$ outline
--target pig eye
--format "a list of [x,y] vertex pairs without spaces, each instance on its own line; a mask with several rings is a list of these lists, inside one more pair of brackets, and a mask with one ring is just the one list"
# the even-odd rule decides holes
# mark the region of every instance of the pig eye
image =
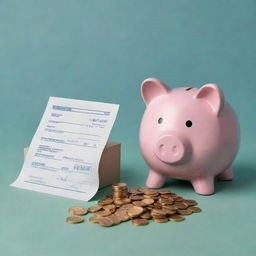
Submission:
[[163,121],[163,118],[160,117],[158,120],[158,122],[160,125]]
[[187,127],[191,127],[192,125],[192,121],[188,120],[187,120],[185,124],[186,124]]

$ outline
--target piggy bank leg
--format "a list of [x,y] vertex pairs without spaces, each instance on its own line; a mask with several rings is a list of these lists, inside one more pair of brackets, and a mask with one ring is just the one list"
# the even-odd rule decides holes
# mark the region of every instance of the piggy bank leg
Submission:
[[192,180],[191,182],[193,186],[196,193],[203,195],[209,195],[214,193],[214,177],[210,176],[211,177],[197,178]]
[[165,176],[163,176],[163,175],[156,172],[151,169],[150,168],[149,173],[146,183],[146,186],[150,188],[159,188],[163,186],[165,182]]
[[216,177],[220,180],[227,181],[228,181],[232,180],[234,176],[233,173],[233,171],[231,167],[230,167],[223,172]]

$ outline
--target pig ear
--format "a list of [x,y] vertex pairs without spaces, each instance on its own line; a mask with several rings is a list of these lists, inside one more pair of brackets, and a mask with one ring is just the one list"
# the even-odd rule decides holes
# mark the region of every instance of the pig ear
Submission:
[[146,105],[150,104],[153,100],[159,96],[166,94],[167,94],[170,89],[163,83],[159,80],[155,78],[148,78],[142,82],[141,89],[141,94],[144,101]]
[[219,115],[223,107],[225,101],[224,99],[224,95],[220,88],[215,84],[205,84],[205,85],[201,87],[195,96],[195,98],[204,100],[209,104],[213,111],[217,116]]

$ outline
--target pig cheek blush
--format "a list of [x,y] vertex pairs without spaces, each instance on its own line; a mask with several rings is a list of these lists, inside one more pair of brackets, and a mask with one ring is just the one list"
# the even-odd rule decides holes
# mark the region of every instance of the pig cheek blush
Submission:
[[[215,84],[206,84],[199,88],[190,87],[182,88],[169,88],[162,82],[155,78],[149,78],[144,80],[141,86],[141,94],[146,106],[145,114],[143,117],[140,128],[140,147],[144,158],[149,166],[149,173],[146,184],[149,188],[159,188],[164,185],[167,178],[182,179],[190,181],[194,189],[198,194],[209,195],[214,193],[214,176],[221,180],[233,180],[233,173],[231,165],[235,158],[239,148],[240,134],[239,125],[235,113],[230,106],[225,100],[222,90]],[[192,118],[191,113],[197,111],[201,112],[204,118],[202,119],[193,114],[193,120],[183,120],[182,123],[176,122],[169,125],[167,118],[165,121],[162,116],[167,117],[170,113],[169,108],[171,104],[172,108],[172,114],[176,116],[187,116]],[[205,127],[214,120],[211,126],[211,136],[202,137],[199,130],[195,129],[189,131],[195,124],[200,123],[201,127]],[[152,114],[156,114],[154,123],[160,128],[156,130],[154,126],[149,126],[152,121]],[[153,135],[154,140],[150,139]]]

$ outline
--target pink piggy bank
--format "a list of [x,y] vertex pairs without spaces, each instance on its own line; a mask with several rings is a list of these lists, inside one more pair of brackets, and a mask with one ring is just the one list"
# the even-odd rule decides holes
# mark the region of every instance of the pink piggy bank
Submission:
[[154,78],[150,78],[143,81],[141,88],[142,97],[146,105],[146,110],[141,121],[140,132],[140,144],[142,155],[150,168],[148,177],[146,183],[147,187],[154,188],[158,188],[164,185],[165,181],[168,177],[190,181],[198,194],[207,195],[214,193],[214,179],[216,175],[221,180],[233,180],[233,174],[231,165],[238,151],[240,137],[239,124],[235,114],[229,104],[225,101],[224,96],[220,88],[214,84],[207,84],[199,88],[186,87],[182,88],[170,89],[162,82]]

